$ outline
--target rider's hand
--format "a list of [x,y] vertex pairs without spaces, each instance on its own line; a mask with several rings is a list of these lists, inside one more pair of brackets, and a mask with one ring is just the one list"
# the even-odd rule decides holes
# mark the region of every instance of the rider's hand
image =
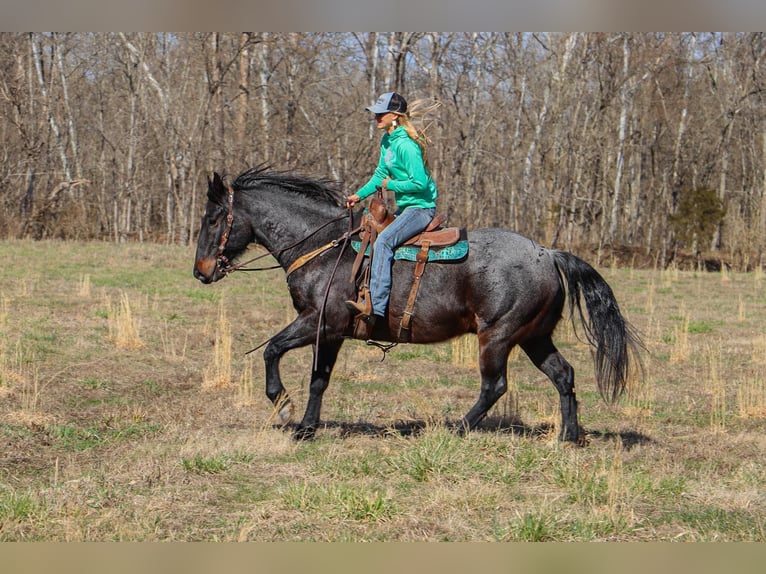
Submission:
[[357,203],[361,200],[357,194],[352,194],[346,198],[346,207],[349,208],[353,207],[356,203]]

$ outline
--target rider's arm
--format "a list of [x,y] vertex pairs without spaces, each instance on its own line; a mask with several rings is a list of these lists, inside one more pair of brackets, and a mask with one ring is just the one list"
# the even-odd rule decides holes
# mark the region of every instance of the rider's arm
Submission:
[[381,155],[377,166],[369,181],[357,191],[356,195],[362,200],[371,195],[375,192],[377,187],[382,187],[382,183],[385,178],[389,177],[389,171],[384,161],[383,153],[381,149]]

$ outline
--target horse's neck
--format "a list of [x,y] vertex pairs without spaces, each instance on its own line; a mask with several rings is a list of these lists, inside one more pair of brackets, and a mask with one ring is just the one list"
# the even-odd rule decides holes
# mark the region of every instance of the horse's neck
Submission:
[[337,222],[319,231],[315,231],[333,219],[340,212],[333,214],[330,209],[322,209],[321,205],[304,206],[297,202],[286,202],[283,197],[281,201],[259,201],[251,214],[251,218],[256,239],[276,258],[283,267],[288,267],[301,255],[327,242],[340,236],[343,232],[340,228],[348,223]]

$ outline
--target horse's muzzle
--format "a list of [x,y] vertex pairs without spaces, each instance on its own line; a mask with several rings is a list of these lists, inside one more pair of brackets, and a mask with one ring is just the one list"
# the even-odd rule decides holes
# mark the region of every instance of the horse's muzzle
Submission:
[[220,279],[224,275],[218,273],[218,264],[216,259],[208,258],[203,259],[198,259],[195,263],[193,274],[195,278],[206,284],[212,283]]

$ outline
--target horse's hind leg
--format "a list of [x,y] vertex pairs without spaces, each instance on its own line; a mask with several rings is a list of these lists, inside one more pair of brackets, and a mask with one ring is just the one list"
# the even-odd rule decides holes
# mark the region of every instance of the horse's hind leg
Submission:
[[577,410],[577,403],[574,388],[574,370],[558,351],[549,335],[529,340],[520,345],[532,361],[553,383],[560,395],[562,424],[558,439],[580,444],[580,433]]
[[479,399],[462,420],[460,431],[464,432],[474,429],[497,401],[507,390],[507,360],[511,348],[507,338],[502,338],[493,342],[490,336],[482,334],[479,338],[479,362],[481,377],[481,389]]

